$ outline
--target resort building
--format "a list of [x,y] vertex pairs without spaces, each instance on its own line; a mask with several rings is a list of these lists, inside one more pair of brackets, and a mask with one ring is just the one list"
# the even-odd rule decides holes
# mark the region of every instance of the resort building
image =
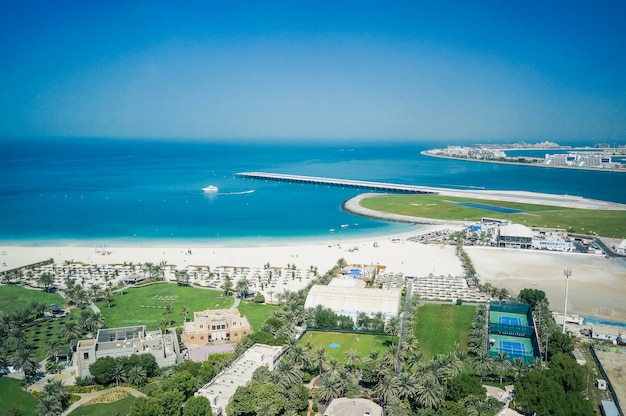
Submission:
[[382,407],[370,400],[361,398],[338,398],[333,400],[323,414],[325,416],[382,416],[383,412]]
[[621,242],[616,248],[616,250],[617,254],[626,255],[626,239],[625,239],[621,241]]
[[381,312],[385,321],[397,316],[401,302],[401,296],[402,288],[391,288],[387,289],[352,287],[346,287],[331,285],[314,285],[310,290],[305,303],[305,309],[314,308],[319,305],[329,308],[335,313],[339,315],[349,316],[355,321],[358,314],[364,312],[369,316],[373,316]]
[[195,396],[203,396],[207,398],[211,404],[212,410],[214,416],[227,416],[226,407],[234,395],[238,387],[243,386],[247,386],[252,380],[252,376],[255,370],[263,365],[271,371],[275,369],[282,355],[283,351],[282,347],[278,346],[270,346],[262,344],[255,344],[239,357],[228,367],[221,372],[214,378],[195,393]]
[[183,339],[186,345],[204,345],[208,343],[225,343],[231,341],[237,342],[246,335],[252,332],[250,324],[246,317],[241,315],[237,309],[220,309],[216,310],[207,310],[194,313],[194,320],[189,322],[185,322],[183,328]]
[[84,377],[89,375],[89,366],[94,363],[98,358],[128,356],[135,354],[153,354],[159,367],[171,366],[182,361],[175,332],[163,334],[159,330],[153,331],[146,331],[146,326],[134,326],[130,327],[99,329],[96,339],[90,339],[78,341],[73,359],[74,364],[77,368],[77,376]]
[[528,249],[532,247],[532,242],[533,236],[530,228],[520,224],[507,224],[509,225],[500,226],[498,233],[498,245],[499,247]]

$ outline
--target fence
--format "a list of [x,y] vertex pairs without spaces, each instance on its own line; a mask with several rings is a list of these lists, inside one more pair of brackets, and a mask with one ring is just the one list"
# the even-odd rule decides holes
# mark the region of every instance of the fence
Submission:
[[489,323],[489,332],[494,334],[521,337],[528,338],[532,338],[534,331],[534,327],[530,326],[524,326],[503,324],[493,323]]
[[594,344],[590,344],[590,350],[591,354],[599,369],[605,381],[606,381],[613,398],[615,404],[620,414],[623,415],[624,413],[621,408],[617,395],[611,383],[609,378],[596,354]]
[[497,312],[506,312],[520,314],[528,315],[530,309],[530,305],[521,303],[517,303],[497,301],[491,301],[490,306],[490,310]]

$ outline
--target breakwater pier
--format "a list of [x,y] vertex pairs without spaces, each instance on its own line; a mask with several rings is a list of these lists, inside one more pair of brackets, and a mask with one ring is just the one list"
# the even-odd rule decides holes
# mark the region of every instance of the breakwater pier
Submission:
[[332,186],[347,188],[353,188],[371,191],[378,191],[399,193],[412,194],[433,194],[438,192],[435,189],[421,186],[410,185],[367,181],[343,179],[307,176],[259,172],[244,172],[235,174],[237,176],[246,178],[308,184]]
[[560,195],[540,193],[525,191],[495,190],[466,190],[413,185],[379,182],[297,175],[260,172],[243,172],[234,174],[239,177],[262,180],[268,180],[297,183],[353,188],[366,191],[374,191],[390,193],[415,194],[433,194],[485,200],[514,202],[585,209],[614,210],[626,211],[626,204],[597,200],[571,195]]

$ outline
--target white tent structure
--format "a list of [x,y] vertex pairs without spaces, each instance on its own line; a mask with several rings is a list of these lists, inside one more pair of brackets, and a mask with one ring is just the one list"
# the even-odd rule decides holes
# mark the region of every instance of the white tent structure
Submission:
[[386,289],[314,285],[310,290],[305,303],[305,309],[314,308],[319,305],[329,308],[337,314],[342,315],[349,316],[356,320],[357,315],[362,312],[366,313],[370,317],[381,311],[385,321],[386,321],[398,315],[401,302],[401,289]]

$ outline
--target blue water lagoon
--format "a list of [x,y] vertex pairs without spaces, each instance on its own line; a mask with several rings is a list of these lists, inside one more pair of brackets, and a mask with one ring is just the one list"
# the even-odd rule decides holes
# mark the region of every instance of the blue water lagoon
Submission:
[[[359,194],[363,190],[240,178],[235,173],[257,171],[465,189],[475,188],[531,191],[575,195],[626,203],[626,175],[619,173],[537,168],[522,166],[481,163],[433,158],[420,155],[420,151],[439,146],[435,143],[334,143],[242,142],[94,139],[31,139],[27,140],[3,140],[0,158],[0,243],[33,245],[74,243],[88,245],[110,242],[140,244],[167,240],[171,243],[246,244],[277,239],[293,241],[298,239],[321,240],[349,238],[371,234],[390,234],[411,229],[412,225],[391,223],[360,217],[344,212],[341,207],[344,201]],[[206,192],[202,189],[212,185],[217,191]]]

